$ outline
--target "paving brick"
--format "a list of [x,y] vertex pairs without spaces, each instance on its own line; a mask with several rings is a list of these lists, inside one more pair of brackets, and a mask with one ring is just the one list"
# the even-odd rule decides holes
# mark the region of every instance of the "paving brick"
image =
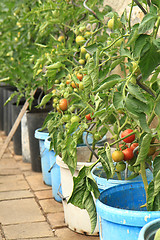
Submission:
[[39,207],[35,201],[34,199],[20,199],[16,200],[2,201],[0,203],[0,221],[2,224],[3,225],[19,223],[29,222],[33,222],[44,221],[45,218],[44,217],[41,212]]
[[32,222],[34,223],[27,223],[11,225],[5,226],[3,227],[6,239],[7,240],[13,240],[24,239],[39,238],[44,237],[46,240],[47,238],[52,236],[54,240],[54,232],[50,229],[49,225],[45,222],[36,222],[38,223]]
[[4,176],[13,175],[21,174],[21,171],[19,169],[15,168],[16,169],[1,169],[0,172],[0,176]]
[[67,225],[64,221],[64,212],[60,212],[58,213],[51,213],[47,214],[47,218],[49,221],[53,229],[65,227],[67,227]]
[[60,203],[56,201],[53,199],[47,199],[45,200],[40,200],[39,202],[45,213],[52,213],[63,212],[63,207],[62,203]]
[[44,184],[42,176],[42,173],[33,173],[33,175],[32,175],[27,176],[26,174],[26,178],[29,183],[31,187],[34,191],[42,190],[51,189],[51,187],[45,184]]
[[17,168],[17,164],[14,158],[4,158],[4,156],[1,160],[0,167],[0,172],[2,168],[3,169],[8,169],[9,168],[10,169]]
[[0,192],[0,201],[5,200],[21,199],[22,198],[29,198],[33,197],[32,198],[34,197],[33,193],[30,192],[30,190],[17,190],[19,191]]
[[67,228],[64,228],[60,229],[56,229],[55,231],[55,235],[61,240],[71,240],[69,239],[76,240],[99,240],[99,236],[88,236],[81,234],[75,232]]
[[52,192],[50,188],[49,190],[45,190],[37,191],[35,193],[36,197],[40,200],[44,199],[48,199],[52,198]]
[[6,176],[0,176],[0,191],[7,191],[20,190],[29,189],[29,187],[22,174],[18,174],[20,175]]
[[21,171],[31,171],[31,164],[29,163],[25,163],[21,161],[17,161],[17,166],[18,164],[19,169],[21,169]]

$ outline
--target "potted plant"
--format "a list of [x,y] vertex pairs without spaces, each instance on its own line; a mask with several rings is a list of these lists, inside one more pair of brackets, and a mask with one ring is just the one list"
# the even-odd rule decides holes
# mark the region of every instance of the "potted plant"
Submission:
[[[112,178],[115,172],[120,173],[115,168],[120,162],[126,165],[128,169],[133,169],[133,175],[137,174],[141,174],[146,195],[146,202],[147,210],[151,211],[154,210],[159,211],[158,200],[159,188],[158,190],[159,160],[158,152],[159,148],[159,81],[158,77],[159,71],[159,40],[158,36],[159,22],[159,17],[158,15],[160,6],[158,1],[146,1],[147,9],[142,2],[137,2],[144,14],[142,21],[133,25],[131,23],[131,15],[133,7],[137,1],[132,1],[131,10],[128,20],[124,12],[120,19],[117,14],[111,13],[113,17],[112,21],[108,20],[108,27],[112,30],[108,37],[109,42],[106,47],[105,44],[99,44],[92,46],[92,52],[94,65],[93,69],[89,64],[85,66],[94,75],[94,82],[90,75],[86,75],[84,80],[85,86],[84,91],[87,92],[91,87],[90,99],[93,115],[93,119],[98,118],[101,126],[105,126],[112,133],[111,142],[106,142],[103,148],[98,150],[98,161],[91,166],[82,168],[77,177],[74,177],[74,188],[71,196],[68,202],[72,203],[81,208],[87,208],[91,218],[93,230],[97,219],[96,212],[94,207],[93,194],[96,199],[99,195],[98,190],[94,180],[91,175],[90,172],[97,162],[101,162],[108,179]],[[146,177],[146,166],[153,169],[153,179],[149,184]],[[112,74],[112,69],[119,64],[124,73],[123,76]],[[100,228],[100,237],[108,239],[108,235],[102,234],[104,227]],[[132,149],[138,145],[138,154],[134,156]],[[111,156],[111,146],[117,147],[116,151]],[[100,64],[98,60],[97,66],[100,70],[97,74],[96,61],[99,56]],[[153,128],[152,125],[156,118],[158,120]],[[160,216],[158,211],[155,216]],[[109,128],[109,122],[113,127]],[[91,47],[85,48],[89,51]],[[118,186],[125,189],[125,186]],[[123,143],[123,147],[118,145]],[[139,191],[143,195],[144,191]],[[116,166],[112,161],[116,162]],[[147,217],[147,221],[151,220]]]

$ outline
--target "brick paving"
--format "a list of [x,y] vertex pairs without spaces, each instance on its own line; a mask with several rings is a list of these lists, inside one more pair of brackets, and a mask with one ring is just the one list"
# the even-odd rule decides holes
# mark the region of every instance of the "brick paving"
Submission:
[[[0,240],[48,240],[87,240],[99,240],[99,237],[93,236],[87,236],[74,232],[67,227],[64,221],[64,216],[62,203],[57,202],[53,199],[51,187],[44,184],[42,177],[42,173],[32,172],[30,163],[24,163],[21,156],[15,155],[13,149],[13,143],[11,142],[5,153],[0,161]],[[0,131],[0,147],[1,149],[6,138],[6,137],[3,131]]]

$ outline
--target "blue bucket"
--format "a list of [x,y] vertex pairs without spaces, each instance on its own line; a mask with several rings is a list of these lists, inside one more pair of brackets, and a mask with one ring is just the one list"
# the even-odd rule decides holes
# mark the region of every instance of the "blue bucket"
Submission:
[[60,168],[56,163],[56,157],[55,153],[53,149],[50,150],[50,142],[51,144],[50,138],[47,138],[45,141],[45,146],[48,150],[49,151],[50,167],[51,179],[52,191],[52,195],[56,201],[61,202],[62,202],[62,198],[58,195],[62,195],[61,183]]
[[39,139],[40,154],[41,158],[41,162],[42,174],[44,183],[50,186],[51,186],[51,173],[48,172],[48,170],[50,169],[50,165],[49,152],[47,148],[46,150],[44,143],[46,139],[47,137],[48,139],[49,134],[48,132],[44,130],[42,132],[41,129],[37,129],[35,132],[35,138],[38,139]]
[[155,235],[157,231],[160,227],[160,218],[155,220],[154,220],[148,223],[141,229],[138,240],[154,240]]
[[[141,175],[140,175],[136,177],[131,180],[124,180],[125,178],[125,173],[123,172],[121,173],[122,179],[123,180],[119,180],[118,181],[116,173],[113,179],[108,179],[107,181],[107,178],[102,166],[100,165],[96,166],[95,166],[92,171],[92,175],[96,182],[98,186],[100,193],[104,190],[117,185],[122,184],[130,183],[135,182],[142,182],[142,178]],[[151,171],[148,169],[147,168],[146,173],[148,181],[151,181],[153,179],[153,175]],[[129,176],[130,174],[132,172],[129,172]]]
[[145,224],[154,220],[160,218],[160,211],[148,211],[144,208],[140,207],[146,203],[145,192],[143,182],[133,182],[131,183],[123,184],[112,187],[105,190],[101,193],[99,198],[96,202],[96,206],[98,215],[98,219],[100,236],[100,240],[116,240],[120,239],[127,240],[137,240],[139,235],[140,231]]

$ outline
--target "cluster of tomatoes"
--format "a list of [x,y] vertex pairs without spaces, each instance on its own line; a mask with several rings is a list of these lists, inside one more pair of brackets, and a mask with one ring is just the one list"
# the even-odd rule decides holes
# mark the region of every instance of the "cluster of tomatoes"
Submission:
[[[112,157],[113,161],[118,162],[120,162],[124,160],[125,161],[130,161],[134,156],[133,151],[138,145],[138,143],[132,143],[135,139],[135,134],[134,134],[132,129],[126,129],[126,130],[122,132],[121,137],[124,143],[119,145],[119,150],[114,151],[112,155]],[[126,145],[125,143],[129,143],[130,144],[129,148],[127,144]],[[126,137],[127,135],[131,134],[130,136]]]
[[[73,81],[71,75],[69,75],[67,81],[66,79],[66,84],[69,85],[75,90],[79,89],[80,90],[82,89],[83,85],[82,81],[83,79],[84,74],[79,72],[75,72],[75,76],[76,76],[78,81],[80,82],[78,84],[76,81],[76,83]],[[64,112],[64,116],[66,115],[65,111],[67,111],[69,106],[69,102],[68,102],[67,98],[62,98],[57,102],[56,103],[58,104],[58,108],[57,110],[61,112]],[[85,115],[86,120],[89,121],[93,120],[93,113],[89,113]],[[78,117],[73,119],[78,119],[77,122],[79,122],[80,121],[78,116],[76,116]]]

